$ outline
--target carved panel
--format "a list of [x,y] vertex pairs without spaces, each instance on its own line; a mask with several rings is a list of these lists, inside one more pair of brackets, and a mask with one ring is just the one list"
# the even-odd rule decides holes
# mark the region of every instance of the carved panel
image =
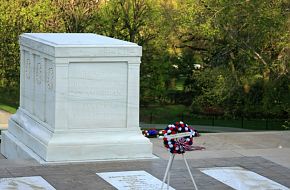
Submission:
[[53,90],[54,86],[54,68],[52,64],[49,64],[47,68],[46,79],[46,83],[49,90]]
[[54,118],[55,98],[54,92],[55,86],[55,66],[52,60],[46,59],[46,58],[44,59],[45,65],[45,97],[45,119],[44,119],[49,125],[53,127],[54,125]]
[[36,116],[42,121],[44,121],[45,115],[45,97],[46,95],[45,90],[44,77],[43,66],[44,68],[44,63],[43,59],[40,55],[34,54],[34,60],[35,66],[34,64],[35,70],[35,83],[34,88],[35,86],[34,94],[35,98],[34,111],[35,116]]
[[33,71],[34,67],[34,62],[33,57],[30,51],[24,51],[24,89],[24,93],[23,97],[25,104],[24,106],[26,110],[32,114],[33,114],[34,110],[34,75]]
[[69,113],[69,128],[90,128],[103,127],[107,125],[111,127],[126,127],[127,111],[127,63],[69,63],[69,106],[70,104]]
[[31,76],[30,72],[31,74],[31,64],[30,57],[27,56],[25,59],[26,59],[25,62],[25,73],[26,79],[30,79],[30,74]]
[[43,73],[42,69],[42,65],[40,61],[36,63],[36,82],[39,86],[42,82],[42,71]]

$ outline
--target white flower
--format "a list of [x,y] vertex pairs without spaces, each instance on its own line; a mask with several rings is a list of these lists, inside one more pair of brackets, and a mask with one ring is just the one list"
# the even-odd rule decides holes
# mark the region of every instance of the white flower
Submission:
[[168,130],[167,133],[171,133],[171,130]]

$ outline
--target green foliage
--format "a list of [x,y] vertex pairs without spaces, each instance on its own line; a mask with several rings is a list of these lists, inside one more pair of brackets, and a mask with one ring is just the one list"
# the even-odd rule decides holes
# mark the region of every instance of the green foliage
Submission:
[[278,117],[285,118],[289,117],[290,107],[290,79],[289,75],[290,61],[290,26],[290,2],[283,0],[240,0],[236,1],[226,0],[97,0],[18,0],[12,1],[0,0],[0,20],[0,88],[4,90],[2,96],[14,97],[11,102],[0,97],[0,102],[7,101],[9,105],[17,105],[19,84],[19,51],[18,38],[21,33],[28,32],[92,32],[136,43],[143,47],[141,70],[140,98],[142,105],[182,103],[187,106],[191,104],[191,111],[196,113],[221,114],[232,117],[246,116],[263,117]]
[[90,0],[54,0],[52,3],[56,10],[56,15],[59,20],[61,20],[66,32],[73,33],[80,33],[85,32],[89,30],[89,26],[94,22],[94,16],[97,12],[98,9],[101,2],[102,1]]
[[167,79],[166,73],[170,64],[167,59],[167,46],[165,38],[166,37],[165,28],[162,24],[164,20],[161,13],[161,8],[158,2],[150,0],[111,0],[104,3],[96,15],[94,26],[89,27],[91,30],[100,34],[129,41],[134,42],[143,47],[143,54],[141,68],[141,103],[146,104],[149,102],[161,102],[165,95],[165,83]]
[[[242,114],[245,115],[256,115],[259,113],[265,116],[269,115],[285,117],[289,114],[289,102],[290,96],[289,85],[289,29],[288,25],[289,19],[289,13],[285,7],[285,2],[281,1],[229,1],[230,0],[217,1],[209,0],[194,2],[190,0],[178,2],[189,9],[176,8],[183,11],[176,17],[186,21],[180,21],[178,38],[180,43],[178,56],[182,58],[180,73],[186,73],[187,79],[185,85],[185,89],[191,91],[193,100],[192,107],[193,111],[202,111],[211,107],[217,110],[222,109],[225,113],[233,116]],[[204,69],[197,71],[193,70],[194,64],[201,64]]]
[[10,89],[9,91],[5,88],[0,88],[0,109],[7,111],[11,113],[14,113],[18,107],[19,103],[19,91],[15,89]]
[[56,31],[53,29],[57,27],[56,23],[51,24],[54,18],[54,11],[51,5],[49,0],[33,1],[16,0],[14,1],[0,0],[0,12],[5,14],[0,15],[0,58],[0,87],[7,87],[7,90],[14,90],[19,88],[19,48],[18,39],[20,34],[26,32],[45,32]]
[[191,112],[186,106],[182,105],[168,105],[166,106],[157,106],[141,107],[140,112],[140,121],[144,123],[165,124],[173,123],[181,120],[188,124],[193,125],[219,126],[235,128],[242,128],[256,130],[282,130],[289,129],[289,122],[284,122],[280,119],[256,119],[249,117],[230,118],[219,116],[220,117],[215,117],[208,115],[196,115]]

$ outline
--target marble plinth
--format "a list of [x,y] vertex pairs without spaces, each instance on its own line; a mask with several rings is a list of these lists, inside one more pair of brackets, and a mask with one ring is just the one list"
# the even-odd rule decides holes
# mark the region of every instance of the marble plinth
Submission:
[[20,35],[20,48],[21,54],[20,71],[20,106],[16,113],[10,118],[8,130],[2,134],[1,153],[9,159],[32,158],[46,162],[57,162],[126,159],[152,158],[152,145],[149,140],[142,135],[139,126],[139,83],[140,61],[142,51],[141,47],[133,43],[123,41],[93,34],[54,34],[33,33]]

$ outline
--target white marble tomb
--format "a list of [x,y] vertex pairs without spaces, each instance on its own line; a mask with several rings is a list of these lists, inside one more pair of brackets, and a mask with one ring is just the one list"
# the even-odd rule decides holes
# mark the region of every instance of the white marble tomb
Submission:
[[25,33],[20,36],[20,50],[21,54],[20,67],[21,72],[20,106],[16,112],[9,121],[8,131],[4,132],[2,136],[1,151],[3,155],[9,159],[17,159],[22,158],[26,159],[33,158],[41,162],[55,162],[126,159],[152,158],[152,145],[149,140],[142,135],[139,126],[139,73],[142,48],[136,44],[94,34],[60,33]]

